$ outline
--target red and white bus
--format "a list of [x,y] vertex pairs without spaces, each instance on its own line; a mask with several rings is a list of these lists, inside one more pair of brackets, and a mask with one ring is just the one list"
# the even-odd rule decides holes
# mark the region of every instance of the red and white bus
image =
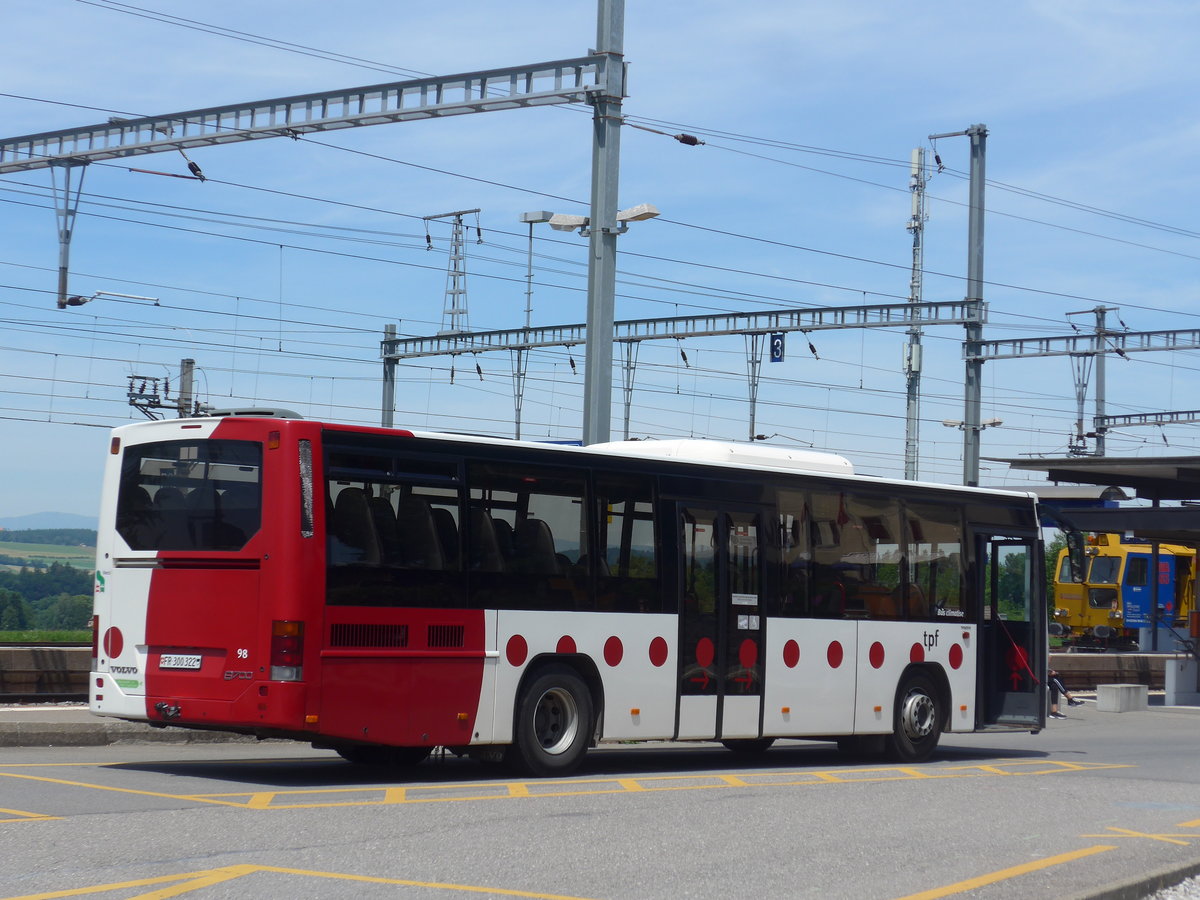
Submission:
[[904,762],[928,759],[942,733],[1043,728],[1047,630],[1037,512],[1032,495],[859,477],[838,455],[689,440],[568,447],[240,414],[139,423],[115,429],[105,476],[98,547],[90,708],[94,713],[151,723],[306,740],[360,763],[420,762],[435,746],[487,759],[504,758],[531,775],[566,774],[598,741],[719,741],[734,750],[759,751],[778,738],[833,740],[853,752],[885,751]]

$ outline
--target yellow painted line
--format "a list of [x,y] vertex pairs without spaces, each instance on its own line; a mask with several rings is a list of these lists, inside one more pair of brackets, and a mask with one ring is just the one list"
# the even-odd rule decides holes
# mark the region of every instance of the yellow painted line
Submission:
[[920,780],[1048,775],[1132,767],[1124,764],[1086,763],[1046,760],[1007,760],[984,765],[928,767],[899,766],[790,771],[662,775],[633,778],[592,778],[524,782],[442,783],[383,787],[328,787],[299,790],[173,794],[168,792],[132,789],[23,773],[0,771],[0,778],[15,778],[65,786],[253,810],[273,810],[461,802],[491,800],[578,797],[627,793],[740,788],[755,789]]
[[1059,855],[1012,867],[935,889],[905,896],[898,900],[931,900],[969,891],[1026,874],[1064,864],[1112,850],[1118,849],[1114,846],[1097,845],[1092,847]]
[[[495,887],[423,881],[258,865],[234,865],[222,868],[64,890],[6,898],[6,900],[55,900],[133,888],[166,885],[160,889],[128,898],[128,900],[164,900],[196,890],[258,873],[268,873],[374,884],[417,887],[429,889],[525,898],[533,900],[588,900],[577,896],[532,892]],[[247,888],[246,895],[253,893]]]
[[258,809],[302,809],[361,805],[366,806],[514,799],[579,797],[638,792],[659,792],[739,787],[746,788],[780,787],[885,782],[916,779],[931,780],[1001,775],[1005,777],[1054,774],[1125,767],[1115,764],[1014,760],[1007,763],[922,769],[914,767],[882,767],[796,772],[751,772],[735,774],[689,774],[627,778],[571,779],[555,781],[414,785],[405,786],[402,793],[390,793],[384,788],[326,788],[274,792],[268,804],[263,802],[264,793],[201,795],[196,797],[228,797],[231,804]]
[[[197,872],[177,874],[78,888],[5,898],[5,900],[56,900],[60,898],[84,896],[103,892],[171,883],[208,875],[223,870],[205,870]],[[239,866],[230,868],[257,868]]]
[[1187,822],[1179,823],[1177,827],[1196,828],[1200,828],[1200,819],[1189,821]]
[[23,821],[46,821],[59,819],[60,817],[43,814],[11,809],[0,808],[0,814],[7,814],[13,818],[0,818],[0,823],[7,823]]
[[1081,835],[1081,837],[1110,838],[1117,836],[1149,839],[1184,846],[1191,846],[1191,841],[1186,838],[1195,839],[1197,835],[1180,834],[1182,835],[1168,834],[1146,833],[1112,826],[1108,826],[1106,831],[1110,833],[1093,835]]

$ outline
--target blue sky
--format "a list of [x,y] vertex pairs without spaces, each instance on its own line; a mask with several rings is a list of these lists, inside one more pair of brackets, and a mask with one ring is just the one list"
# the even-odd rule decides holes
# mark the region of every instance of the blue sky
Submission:
[[[1068,334],[1097,304],[1118,307],[1108,321],[1135,331],[1197,328],[1198,118],[1200,8],[1189,2],[858,2],[629,2],[626,9],[627,121],[707,141],[693,148],[638,127],[622,129],[621,206],[651,201],[663,214],[621,237],[616,318],[903,301],[909,293],[908,158],[930,135],[988,125],[985,268],[986,339]],[[206,183],[128,171],[132,167],[186,175],[178,153],[89,166],[71,252],[71,293],[111,292],[158,298],[159,304],[111,297],[63,311],[54,307],[57,242],[47,169],[0,177],[0,423],[7,476],[0,514],[95,511],[108,428],[144,418],[125,400],[129,376],[176,377],[181,357],[197,360],[199,397],[214,405],[278,405],[318,418],[369,424],[380,421],[379,340],[386,322],[415,337],[441,327],[450,229],[434,223],[428,252],[421,216],[479,207],[483,243],[466,244],[471,328],[515,328],[523,323],[527,233],[517,217],[527,210],[587,213],[591,118],[581,110],[545,107],[192,150]],[[0,113],[6,137],[91,124],[116,113],[149,115],[403,79],[416,72],[442,75],[585,55],[595,40],[592,1],[430,4],[282,2],[184,4],[162,0],[5,0]],[[819,359],[795,336],[784,364],[764,364],[755,428],[773,441],[841,452],[863,473],[898,477],[904,469],[903,333],[853,330],[812,334]],[[749,437],[745,343],[740,337],[645,344],[639,355],[630,434],[637,437]],[[1074,386],[1067,358],[987,363],[983,378],[984,417],[1004,420],[983,433],[983,456],[1062,455],[1075,421]],[[463,360],[433,359],[403,367],[398,388],[397,425],[512,436],[512,393],[507,353]],[[961,300],[966,266],[966,138],[937,142],[946,170],[929,181],[924,299]],[[962,417],[961,327],[926,332],[920,473],[928,481],[961,480],[961,433],[940,423]],[[1193,351],[1108,358],[1109,413],[1195,409],[1200,360]],[[524,437],[562,440],[580,437],[583,349],[534,353],[524,402]],[[585,241],[536,226],[533,322],[550,325],[584,321]],[[1196,454],[1196,425],[1125,429],[1108,436],[1109,455]],[[1003,465],[984,462],[983,483],[1025,485]],[[620,388],[614,389],[614,437],[621,436]],[[328,59],[316,50],[353,56],[373,67]],[[307,55],[278,48],[277,41],[312,48]]]

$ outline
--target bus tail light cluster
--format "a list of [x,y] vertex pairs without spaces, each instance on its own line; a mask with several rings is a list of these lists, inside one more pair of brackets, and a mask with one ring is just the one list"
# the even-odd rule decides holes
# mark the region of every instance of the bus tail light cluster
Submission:
[[303,638],[303,622],[276,620],[272,624],[270,659],[270,679],[282,681],[300,681],[302,676]]
[[95,670],[97,665],[99,646],[99,615],[93,615],[91,622],[91,647],[92,669]]

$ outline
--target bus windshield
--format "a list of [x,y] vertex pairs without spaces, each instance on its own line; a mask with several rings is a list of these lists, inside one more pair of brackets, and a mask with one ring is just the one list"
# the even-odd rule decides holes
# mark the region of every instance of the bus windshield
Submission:
[[127,447],[123,458],[116,521],[117,531],[132,550],[228,551],[240,549],[259,529],[261,522],[261,477],[262,448],[259,442],[224,440],[153,442]]

